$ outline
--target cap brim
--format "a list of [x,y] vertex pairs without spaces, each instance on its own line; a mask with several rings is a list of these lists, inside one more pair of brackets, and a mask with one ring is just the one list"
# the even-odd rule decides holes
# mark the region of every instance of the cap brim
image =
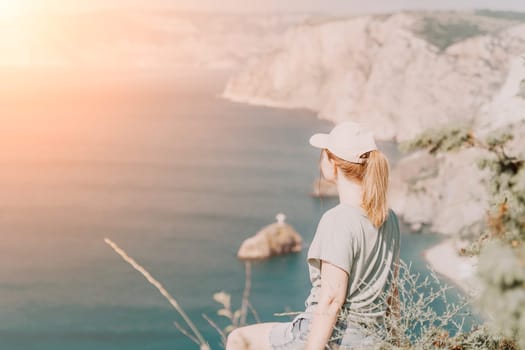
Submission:
[[319,133],[312,135],[309,140],[310,145],[311,145],[317,148],[327,148],[328,146],[329,134],[322,133]]

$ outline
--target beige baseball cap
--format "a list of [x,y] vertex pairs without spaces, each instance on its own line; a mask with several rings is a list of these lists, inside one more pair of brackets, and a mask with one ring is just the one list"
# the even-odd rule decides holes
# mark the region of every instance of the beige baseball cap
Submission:
[[356,163],[361,163],[364,161],[359,157],[363,154],[370,151],[378,149],[376,145],[373,133],[369,130],[364,128],[358,123],[350,121],[346,121],[336,125],[330,132],[329,134],[323,133],[316,133],[310,137],[309,142],[312,146],[323,149],[326,148],[337,156],[348,161]]

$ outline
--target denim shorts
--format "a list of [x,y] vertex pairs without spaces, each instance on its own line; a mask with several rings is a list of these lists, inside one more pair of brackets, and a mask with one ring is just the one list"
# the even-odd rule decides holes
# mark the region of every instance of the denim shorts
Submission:
[[[299,314],[291,322],[282,322],[273,326],[269,333],[269,342],[273,350],[301,350],[305,348],[307,337],[309,332],[310,322],[310,317],[305,317],[304,314]],[[326,348],[332,350],[340,349],[341,350],[364,349],[371,349],[374,345],[378,343],[378,338],[372,335],[366,335],[358,328],[349,328],[335,336],[336,331],[333,332],[331,338],[335,338],[328,343]]]

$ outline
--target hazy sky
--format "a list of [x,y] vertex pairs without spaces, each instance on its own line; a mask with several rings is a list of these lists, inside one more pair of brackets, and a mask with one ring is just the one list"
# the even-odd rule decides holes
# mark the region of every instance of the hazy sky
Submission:
[[318,12],[341,13],[385,12],[404,9],[466,9],[483,8],[525,11],[525,0],[364,0],[249,0],[0,0],[0,3],[9,3],[26,8],[38,9],[43,8],[56,11],[75,11],[88,9],[113,8],[168,8],[178,10],[185,10],[235,12],[309,12],[313,11]]

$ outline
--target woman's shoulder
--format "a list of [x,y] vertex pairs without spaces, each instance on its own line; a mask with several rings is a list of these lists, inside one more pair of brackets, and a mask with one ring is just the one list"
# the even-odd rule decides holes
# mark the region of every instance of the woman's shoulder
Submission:
[[363,208],[349,204],[343,203],[339,203],[339,204],[327,210],[323,216],[340,218],[347,219],[351,219],[363,217],[366,217],[366,213]]
[[320,221],[320,225],[322,228],[336,231],[359,231],[363,220],[368,220],[368,219],[363,209],[351,205],[343,204],[338,204],[325,212],[322,216]]
[[[328,221],[341,223],[346,222],[353,223],[357,223],[363,220],[369,220],[366,212],[363,208],[348,204],[343,203],[339,203],[339,204],[327,210],[321,217],[321,221]],[[396,213],[393,209],[389,207],[387,216],[385,222],[388,221],[394,223],[395,227],[399,225],[399,221],[398,217]]]

